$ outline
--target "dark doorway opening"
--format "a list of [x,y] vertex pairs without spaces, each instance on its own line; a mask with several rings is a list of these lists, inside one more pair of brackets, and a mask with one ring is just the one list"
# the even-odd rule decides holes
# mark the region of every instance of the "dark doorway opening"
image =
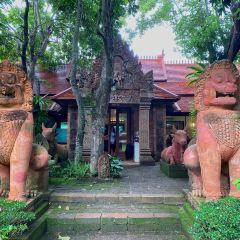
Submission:
[[121,159],[128,160],[133,159],[133,151],[134,153],[133,144],[132,142],[133,138],[131,128],[131,108],[110,108],[109,110],[108,119],[106,119],[105,131],[104,142],[104,150],[110,154],[115,156],[119,156]]

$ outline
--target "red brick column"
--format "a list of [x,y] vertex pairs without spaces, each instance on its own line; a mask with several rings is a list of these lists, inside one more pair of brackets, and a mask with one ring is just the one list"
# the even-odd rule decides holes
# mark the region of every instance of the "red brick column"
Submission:
[[149,129],[150,123],[150,107],[151,103],[149,102],[141,102],[139,108],[139,133],[140,153],[140,160],[141,164],[148,165],[154,165],[155,163],[151,155],[150,144],[150,133]]
[[155,161],[159,161],[160,160],[160,156],[162,151],[166,146],[165,139],[166,141],[166,105],[164,104],[162,105],[154,106],[153,109],[153,119],[154,129],[153,133],[154,147],[154,155]]

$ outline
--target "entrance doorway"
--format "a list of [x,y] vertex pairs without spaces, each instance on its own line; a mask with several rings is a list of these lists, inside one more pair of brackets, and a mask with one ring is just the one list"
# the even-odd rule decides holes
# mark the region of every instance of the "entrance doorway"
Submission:
[[105,130],[104,147],[106,152],[110,153],[112,155],[118,156],[122,159],[133,159],[133,149],[131,131],[131,109],[129,108],[111,108],[110,107],[107,122],[106,120]]

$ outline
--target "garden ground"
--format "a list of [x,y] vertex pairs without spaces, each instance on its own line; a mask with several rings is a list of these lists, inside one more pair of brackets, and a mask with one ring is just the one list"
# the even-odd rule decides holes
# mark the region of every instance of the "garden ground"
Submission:
[[159,169],[159,165],[154,166],[126,166],[122,178],[111,181],[85,180],[70,186],[65,184],[51,186],[52,191],[50,200],[52,204],[47,214],[47,218],[48,234],[41,239],[65,239],[59,236],[68,237],[69,235],[71,240],[80,239],[93,240],[110,239],[117,240],[124,239],[129,240],[142,239],[156,240],[167,239],[185,239],[182,229],[178,213],[179,208],[185,202],[182,190],[187,187],[187,179],[175,179],[166,177]]

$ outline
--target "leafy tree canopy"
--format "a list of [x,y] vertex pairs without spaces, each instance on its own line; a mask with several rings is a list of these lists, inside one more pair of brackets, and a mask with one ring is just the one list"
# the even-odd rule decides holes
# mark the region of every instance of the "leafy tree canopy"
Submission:
[[[38,63],[44,68],[53,68],[58,65],[64,64],[70,61],[71,57],[72,36],[75,20],[76,0],[46,0],[48,1],[39,0],[39,7],[43,25],[48,26],[51,22],[52,32],[48,46],[44,56],[39,59]],[[14,1],[12,0],[5,0],[0,2],[0,61],[7,58],[14,62],[20,62],[20,47],[23,41],[22,24],[23,26],[23,16],[25,8],[25,5],[23,0],[21,7],[13,5]],[[90,66],[93,58],[101,52],[102,46],[102,41],[97,32],[97,28],[99,16],[99,8],[101,0],[83,0],[82,19],[79,39],[80,55],[79,64],[85,67]],[[135,0],[114,0],[114,25],[116,33],[124,22],[124,18],[130,13],[135,13],[137,10],[137,5],[135,4]],[[33,0],[29,0],[30,5],[29,20],[29,32],[31,32],[34,26]],[[36,37],[37,44],[36,49],[40,44],[40,38]]]
[[228,11],[223,12],[222,15],[219,15],[216,7],[211,5],[207,0],[203,1],[195,0],[186,0],[182,1],[176,0],[148,0],[150,1],[139,0],[139,7],[140,11],[138,19],[138,25],[137,30],[142,33],[149,28],[164,22],[169,22],[174,30],[176,37],[176,42],[184,54],[188,57],[196,58],[198,60],[203,60],[211,62],[217,59],[223,58],[226,53],[226,48],[230,33],[231,27],[231,19]]

